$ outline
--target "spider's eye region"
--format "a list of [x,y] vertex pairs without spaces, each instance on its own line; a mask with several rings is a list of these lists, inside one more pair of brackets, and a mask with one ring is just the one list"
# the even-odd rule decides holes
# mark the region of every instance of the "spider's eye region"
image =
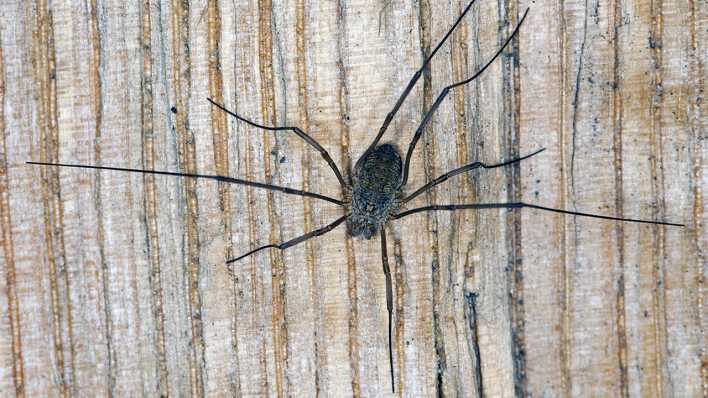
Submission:
[[367,239],[370,239],[375,236],[377,232],[379,227],[375,219],[363,216],[361,214],[355,213],[347,220],[348,231],[351,236],[362,236]]

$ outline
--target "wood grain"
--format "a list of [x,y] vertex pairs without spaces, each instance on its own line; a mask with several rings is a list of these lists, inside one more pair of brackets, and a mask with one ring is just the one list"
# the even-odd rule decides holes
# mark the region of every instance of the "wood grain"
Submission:
[[[224,261],[263,244],[289,239],[335,220],[343,211],[332,203],[221,183],[124,173],[29,166],[26,161],[48,161],[228,175],[340,197],[343,193],[333,173],[313,149],[289,132],[263,132],[230,118],[207,103],[207,96],[262,124],[299,126],[325,147],[346,174],[364,150],[415,70],[466,5],[467,1],[335,0],[261,0],[26,2],[10,0],[0,12],[0,396],[390,396],[384,279],[378,242],[347,238],[344,227],[285,251],[265,251],[227,267]],[[708,324],[705,305],[706,246],[706,116],[703,108],[708,10],[705,3],[691,0],[626,1],[612,0],[491,2],[479,0],[402,107],[384,140],[405,149],[421,118],[443,87],[472,75],[498,49],[528,6],[530,15],[508,51],[476,81],[455,91],[444,101],[416,150],[408,188],[414,189],[452,168],[478,160],[493,163],[545,147],[547,151],[510,168],[476,171],[454,178],[408,205],[516,201],[617,216],[684,222],[685,228],[616,223],[524,209],[423,213],[399,220],[389,228],[388,251],[393,270],[396,396],[639,396],[696,397],[708,395]]]

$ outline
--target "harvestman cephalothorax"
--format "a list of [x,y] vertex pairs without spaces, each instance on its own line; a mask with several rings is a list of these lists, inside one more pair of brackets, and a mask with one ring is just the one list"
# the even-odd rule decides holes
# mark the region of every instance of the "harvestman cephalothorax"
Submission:
[[494,164],[474,162],[445,173],[410,193],[406,189],[412,155],[416,145],[435,112],[452,89],[468,84],[482,74],[501,54],[517,33],[528,13],[528,8],[511,34],[489,61],[468,79],[449,85],[443,89],[431,107],[425,114],[410,143],[404,161],[397,147],[391,144],[378,144],[399,109],[435,55],[469,11],[476,0],[472,0],[446,34],[415,73],[387,116],[373,141],[356,163],[352,174],[346,180],[326,150],[314,139],[297,127],[272,127],[260,125],[233,112],[209,98],[212,104],[235,118],[256,128],[275,132],[291,131],[317,150],[333,171],[344,193],[344,198],[338,199],[311,192],[224,176],[87,165],[37,162],[27,162],[28,164],[131,172],[207,179],[271,190],[328,201],[342,207],[344,215],[328,225],[287,241],[259,247],[226,262],[233,263],[262,250],[272,248],[283,250],[315,237],[322,236],[346,221],[349,236],[362,236],[368,240],[380,234],[382,263],[386,281],[386,297],[388,316],[389,361],[392,390],[395,390],[392,351],[392,284],[388,261],[385,229],[389,221],[396,220],[419,212],[506,208],[510,209],[529,208],[565,214],[626,222],[679,226],[684,225],[667,222],[622,218],[557,209],[523,202],[501,203],[439,204],[404,210],[403,206],[414,198],[452,177],[479,168],[491,169],[516,163],[542,152],[543,148],[525,156]]

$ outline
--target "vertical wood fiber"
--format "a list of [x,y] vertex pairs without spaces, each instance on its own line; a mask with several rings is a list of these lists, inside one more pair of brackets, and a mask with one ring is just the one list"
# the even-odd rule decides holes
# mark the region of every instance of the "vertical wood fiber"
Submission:
[[[331,222],[343,212],[332,203],[216,182],[123,173],[28,166],[25,161],[48,161],[227,175],[340,197],[345,193],[320,155],[290,132],[263,132],[227,116],[207,103],[207,96],[248,118],[267,125],[299,126],[326,148],[347,176],[411,76],[467,4],[467,0],[220,0],[47,2],[10,0],[0,12],[0,396],[390,396],[385,293],[379,242],[347,238],[344,227],[283,252],[266,250],[228,267],[224,261],[260,245],[286,240]],[[459,165],[479,161],[495,163],[545,147],[546,151],[509,168],[474,171],[454,178],[410,203],[409,208],[432,204],[516,201],[629,218],[664,219],[687,224],[680,228],[610,222],[523,209],[419,213],[390,226],[388,248],[394,284],[394,364],[397,396],[655,396],[698,397],[708,395],[708,346],[705,301],[706,251],[706,116],[703,108],[708,12],[705,2],[686,0],[595,0],[494,2],[479,0],[436,57],[397,115],[384,139],[405,151],[415,128],[443,87],[474,74],[501,45],[528,6],[532,8],[517,40],[479,79],[452,92],[439,109],[414,154],[409,184],[411,190]]]

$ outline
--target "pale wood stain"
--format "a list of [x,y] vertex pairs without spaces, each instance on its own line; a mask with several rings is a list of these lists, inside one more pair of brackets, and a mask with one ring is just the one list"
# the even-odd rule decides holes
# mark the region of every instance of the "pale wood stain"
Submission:
[[[5,119],[6,89],[3,51],[0,45],[0,137],[2,150],[0,156],[0,236],[3,249],[4,258],[6,297],[7,302],[8,332],[10,343],[11,361],[11,373],[15,396],[21,397],[25,396],[24,361],[22,347],[22,338],[20,324],[20,315],[17,288],[17,276],[15,258],[15,249],[13,244],[11,210],[9,198],[10,187],[7,174],[8,170]],[[10,385],[7,391],[12,391]]]

